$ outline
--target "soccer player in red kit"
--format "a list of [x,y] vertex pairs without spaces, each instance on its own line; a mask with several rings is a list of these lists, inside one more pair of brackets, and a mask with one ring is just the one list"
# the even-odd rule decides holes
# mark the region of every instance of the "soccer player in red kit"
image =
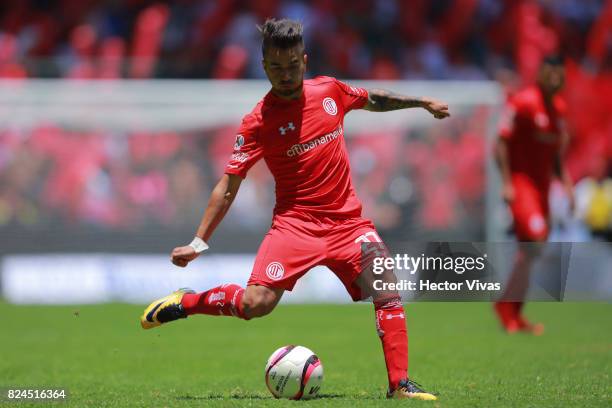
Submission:
[[184,267],[208,247],[206,243],[228,210],[250,168],[260,159],[264,159],[276,182],[276,202],[272,225],[260,246],[252,272],[245,289],[235,284],[226,284],[201,293],[181,290],[154,302],[145,310],[141,318],[142,327],[146,329],[194,314],[224,315],[247,319],[266,315],[274,309],[285,290],[292,290],[298,279],[316,265],[325,265],[336,274],[355,301],[371,295],[374,299],[377,331],[381,339],[388,373],[389,397],[400,398],[437,399],[408,379],[408,356],[407,335],[403,308],[397,292],[380,295],[363,293],[364,284],[359,285],[361,276],[361,242],[381,242],[372,222],[361,217],[361,206],[351,182],[348,156],[344,140],[344,116],[353,109],[384,111],[422,106],[438,119],[449,116],[447,105],[428,98],[414,98],[383,91],[352,87],[331,77],[303,80],[307,59],[302,38],[302,25],[296,21],[270,19],[259,28],[262,34],[263,67],[272,87],[271,91],[244,117],[235,140],[233,153],[221,179],[214,189],[193,243],[172,250],[172,263]]
[[[565,102],[558,93],[564,86],[564,68],[559,57],[553,56],[545,59],[540,66],[536,85],[528,87],[518,92],[510,98],[496,146],[495,155],[503,180],[502,196],[510,207],[514,222],[514,229],[517,240],[523,242],[546,242],[549,232],[549,211],[548,194],[550,185],[554,176],[560,177],[570,200],[570,206],[573,211],[573,201],[572,182],[562,162],[562,156],[569,139],[563,118],[566,110]],[[508,333],[525,332],[540,335],[543,331],[543,324],[531,324],[524,316],[522,311],[528,286],[530,269],[540,252],[540,245],[519,245],[511,274],[505,293],[500,301],[495,303],[495,310],[504,328]]]

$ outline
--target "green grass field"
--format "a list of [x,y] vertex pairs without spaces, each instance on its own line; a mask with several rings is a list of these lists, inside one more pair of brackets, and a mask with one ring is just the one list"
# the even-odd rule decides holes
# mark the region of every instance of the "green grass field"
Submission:
[[[541,337],[503,335],[493,318],[489,303],[420,303],[407,305],[411,377],[439,395],[438,402],[384,400],[386,377],[380,343],[375,332],[371,305],[317,305],[279,306],[270,316],[248,322],[232,318],[198,316],[149,331],[140,330],[138,318],[143,307],[123,304],[61,307],[0,305],[0,387],[65,388],[69,391],[68,402],[52,403],[58,406],[93,407],[309,406],[369,407],[373,406],[426,405],[434,407],[597,407],[612,407],[612,304],[542,303],[528,305],[529,316],[546,323],[546,334]],[[266,360],[273,350],[284,344],[301,344],[313,349],[323,361],[325,378],[321,399],[293,402],[273,399],[265,387],[263,373]],[[22,404],[4,402],[4,406],[26,406]]]

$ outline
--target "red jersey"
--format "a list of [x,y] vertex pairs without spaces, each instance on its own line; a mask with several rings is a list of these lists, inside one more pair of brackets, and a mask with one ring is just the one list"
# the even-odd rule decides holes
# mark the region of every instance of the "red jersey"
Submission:
[[560,119],[564,116],[566,109],[563,99],[558,95],[553,96],[552,107],[546,107],[543,95],[537,86],[531,86],[517,93],[509,99],[505,118],[502,121],[501,136],[507,140],[508,146],[510,171],[514,174],[519,173],[527,175],[541,191],[547,191],[553,175],[555,157],[558,153],[561,145]]
[[264,159],[275,180],[276,186],[276,206],[273,214],[282,214],[289,211],[306,213],[333,218],[346,218],[361,216],[361,204],[356,195],[351,181],[349,161],[344,139],[343,119],[346,113],[353,109],[363,108],[368,98],[367,90],[349,86],[332,77],[319,77],[304,81],[302,97],[295,100],[284,100],[269,92],[243,120],[237,136],[232,156],[224,172],[245,178],[248,171],[260,158]]

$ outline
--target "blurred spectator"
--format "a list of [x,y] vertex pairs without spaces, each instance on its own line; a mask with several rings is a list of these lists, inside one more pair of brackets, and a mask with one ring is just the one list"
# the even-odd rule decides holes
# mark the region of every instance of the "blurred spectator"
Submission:
[[[120,1],[84,0],[39,1],[31,0],[5,0],[0,3],[0,78],[61,77],[76,79],[156,78],[262,78],[260,40],[255,26],[269,16],[299,18],[305,23],[309,76],[321,74],[360,79],[497,79],[509,93],[532,78],[541,57],[554,50],[568,55],[567,78],[568,122],[573,136],[567,164],[583,195],[582,217],[594,232],[600,231],[609,213],[607,194],[609,181],[591,168],[596,156],[608,170],[612,161],[612,120],[608,111],[612,101],[612,0],[355,0],[348,2],[321,0]],[[65,224],[114,231],[137,230],[150,226],[190,228],[199,220],[205,199],[229,156],[236,125],[179,133],[76,131],[51,123],[41,123],[28,130],[0,128],[0,227],[39,228]],[[386,234],[401,238],[436,236],[436,231],[461,231],[457,238],[484,239],[485,127],[492,112],[485,106],[455,116],[443,125],[428,129],[402,129],[382,135],[368,133],[352,134],[349,143],[356,187],[366,211]],[[249,181],[233,206],[237,214],[227,226],[231,229],[256,231],[267,226],[273,200],[272,179],[261,162],[249,173]]]
[[576,186],[577,212],[578,217],[584,222],[594,236],[607,241],[612,241],[612,168],[609,168],[609,163],[603,155],[597,155],[591,162],[591,171],[589,176],[581,180]]
[[[151,227],[192,230],[199,220],[211,189],[218,180],[231,154],[236,128],[235,124],[189,132],[149,132],[73,131],[51,124],[41,124],[30,129],[0,129],[0,229],[45,229],[52,225],[74,227],[94,231],[145,231]],[[347,141],[356,189],[364,204],[365,215],[372,218],[381,230],[403,240],[436,231],[462,231],[474,239],[483,239],[484,156],[485,126],[490,111],[478,108],[462,110],[442,127],[409,130],[404,127],[382,133],[370,130],[352,133]],[[248,179],[232,208],[234,215],[224,226],[234,233],[257,232],[269,225],[274,201],[273,179],[262,161],[251,169]]]
[[[495,78],[497,69],[510,67],[517,70],[524,81],[531,82],[540,58],[551,51],[563,51],[575,61],[589,63],[596,71],[611,70],[612,1],[606,0],[392,0],[316,1],[294,0],[228,0],[212,1],[178,0],[174,1],[134,0],[122,2],[65,0],[52,2],[29,0],[4,0],[0,6],[0,77],[39,76],[57,76],[73,78],[114,77],[118,74],[132,78],[162,77],[215,78],[263,78],[260,66],[260,45],[255,25],[270,17],[296,17],[305,23],[310,75],[327,74],[348,78],[396,79],[400,78],[459,79]],[[114,69],[107,68],[109,55],[116,60]],[[118,71],[115,66],[126,66]]]

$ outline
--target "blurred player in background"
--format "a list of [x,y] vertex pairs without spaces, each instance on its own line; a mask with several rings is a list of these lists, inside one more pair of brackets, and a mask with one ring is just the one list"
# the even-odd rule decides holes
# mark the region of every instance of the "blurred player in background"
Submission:
[[[502,176],[502,194],[512,213],[515,234],[518,241],[538,243],[547,241],[550,229],[548,193],[554,175],[560,179],[568,196],[572,213],[574,209],[573,184],[563,162],[563,155],[569,140],[567,129],[563,119],[566,109],[565,103],[559,93],[563,88],[565,79],[563,60],[558,56],[549,56],[542,62],[538,73],[537,84],[523,89],[510,97],[502,122],[501,131],[495,147],[495,157]],[[523,314],[524,301],[528,288],[530,271],[541,250],[539,245],[519,245],[510,278],[505,292],[500,301],[495,304],[495,311],[505,330],[510,334],[521,331],[539,335],[543,333],[543,324],[531,324]]]
[[303,80],[307,59],[302,38],[302,25],[296,21],[270,19],[260,29],[263,39],[263,67],[273,88],[243,120],[234,144],[234,152],[225,170],[225,174],[214,189],[193,243],[172,250],[172,263],[184,267],[208,247],[206,243],[229,209],[248,170],[260,159],[264,159],[276,182],[276,204],[271,228],[262,242],[246,289],[234,284],[226,284],[198,294],[188,290],[180,290],[151,304],[141,317],[142,327],[146,329],[194,314],[225,315],[248,319],[266,315],[274,309],[286,289],[291,291],[298,279],[315,265],[326,265],[339,277],[354,301],[373,296],[377,331],[381,339],[388,373],[389,386],[388,397],[432,400],[437,398],[408,379],[408,345],[404,312],[398,292],[383,295],[362,292],[368,286],[358,281],[367,274],[361,274],[361,242],[381,242],[372,222],[361,217],[362,207],[352,186],[348,157],[344,141],[343,118],[352,109],[364,109],[378,112],[417,107],[423,108],[439,119],[449,116],[447,105],[431,99],[402,96],[385,91],[352,87],[332,77],[319,77],[309,80]]

